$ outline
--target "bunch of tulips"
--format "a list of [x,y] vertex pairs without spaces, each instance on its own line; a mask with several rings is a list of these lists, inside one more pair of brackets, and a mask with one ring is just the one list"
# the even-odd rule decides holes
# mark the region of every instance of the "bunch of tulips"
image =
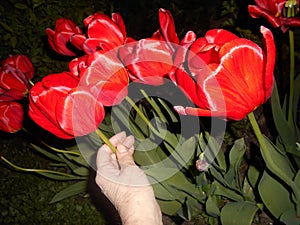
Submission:
[[241,38],[230,32],[223,29],[214,29],[207,31],[204,37],[197,37],[193,31],[188,31],[182,39],[178,38],[172,16],[168,10],[159,9],[159,28],[151,37],[135,40],[127,35],[123,19],[119,13],[113,13],[111,18],[101,13],[96,13],[84,19],[84,30],[68,18],[57,19],[54,31],[47,27],[46,32],[48,36],[49,43],[53,50],[62,55],[75,57],[69,64],[69,70],[56,74],[50,74],[32,86],[29,81],[33,74],[33,68],[28,58],[24,56],[17,56],[18,63],[11,63],[4,61],[0,77],[1,103],[0,119],[1,129],[12,133],[22,128],[22,111],[14,102],[22,97],[28,95],[29,101],[29,115],[37,124],[60,138],[69,139],[91,133],[99,126],[105,116],[105,108],[119,104],[127,94],[127,88],[130,82],[138,82],[150,85],[162,85],[165,79],[170,79],[194,103],[196,107],[173,106],[179,114],[199,116],[216,116],[229,120],[241,120],[270,97],[274,81],[273,72],[275,61],[275,47],[272,32],[265,27],[261,27],[264,49],[255,43],[247,39]]

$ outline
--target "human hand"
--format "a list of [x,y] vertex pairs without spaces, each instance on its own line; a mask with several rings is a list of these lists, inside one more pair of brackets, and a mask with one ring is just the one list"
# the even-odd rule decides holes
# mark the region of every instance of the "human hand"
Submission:
[[135,163],[133,159],[134,147],[134,136],[126,136],[125,132],[121,132],[112,137],[109,141],[117,148],[117,152],[115,155],[106,144],[99,149],[96,162],[97,164],[97,169],[96,182],[106,196],[114,205],[118,211],[122,220],[123,224],[128,224],[133,225],[137,224],[150,225],[158,225],[162,224],[162,217],[160,209],[155,199],[153,190],[145,174]]

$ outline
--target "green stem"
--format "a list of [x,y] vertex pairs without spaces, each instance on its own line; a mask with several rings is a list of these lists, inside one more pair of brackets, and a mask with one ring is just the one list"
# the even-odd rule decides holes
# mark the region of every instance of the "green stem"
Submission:
[[289,100],[288,117],[288,122],[291,124],[293,121],[293,107],[294,85],[295,69],[295,65],[294,48],[294,32],[290,30],[289,29],[289,34],[290,52],[290,83],[289,96]]
[[81,154],[77,152],[65,150],[58,149],[51,146],[42,141],[39,141],[50,149],[56,152],[61,153],[68,154],[72,155],[81,156]]
[[30,80],[29,79],[29,83],[33,86],[36,85]]
[[117,153],[117,149],[112,144],[109,140],[100,129],[97,129],[96,132],[98,135],[102,140],[111,150],[115,155]]
[[262,134],[258,124],[253,113],[254,112],[247,114],[253,130],[260,145],[260,149],[262,154],[264,158],[268,169],[275,175],[289,186],[292,190],[293,191],[296,202],[297,208],[297,215],[300,216],[300,190],[290,177],[289,177],[283,172],[282,171],[272,159],[272,158],[265,142],[265,139]]
[[15,169],[18,170],[26,172],[44,173],[56,174],[57,175],[73,178],[77,178],[75,179],[79,178],[70,174],[64,173],[57,171],[43,169],[39,169],[27,168],[20,167],[14,164],[5,158],[4,156],[0,155],[0,159]]
[[[289,39],[290,57],[290,81],[289,96],[288,115],[288,120],[289,124],[292,124],[293,120],[293,105],[294,87],[295,68],[295,62],[294,43],[294,33],[290,28],[289,31]],[[292,5],[288,7],[287,17],[293,17],[295,13],[293,9]]]
[[134,108],[141,118],[149,127],[152,131],[153,133],[159,137],[160,137],[161,134],[154,128],[148,119],[143,113],[137,106],[133,101],[132,99],[127,96],[126,95],[126,99],[129,104]]
[[[41,143],[50,149],[56,152],[61,153],[74,155],[79,156],[81,156],[81,154],[77,152],[65,150],[63,150],[55,148],[40,140],[39,140]],[[22,130],[27,133],[31,135],[32,135],[27,129],[23,127]]]
[[155,111],[158,115],[160,119],[164,119],[162,120],[167,121],[165,117],[162,112],[158,109],[152,100],[147,94],[144,90],[140,90],[143,95]]

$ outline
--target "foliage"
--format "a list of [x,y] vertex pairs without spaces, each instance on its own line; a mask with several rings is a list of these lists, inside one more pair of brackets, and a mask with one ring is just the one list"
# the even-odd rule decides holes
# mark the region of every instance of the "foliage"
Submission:
[[[269,105],[264,106],[263,110],[271,108],[271,113],[266,115],[267,120],[259,124],[263,130],[267,130],[270,123],[277,130],[267,137],[262,135],[253,115],[237,123],[228,123],[225,142],[221,150],[216,138],[204,131],[198,134],[193,133],[182,137],[177,126],[183,118],[178,116],[166,101],[144,94],[143,101],[131,105],[130,98],[108,113],[100,128],[108,137],[118,130],[126,130],[135,134],[139,138],[138,145],[148,148],[155,146],[151,151],[137,151],[134,156],[136,163],[142,167],[152,183],[157,200],[163,212],[168,215],[178,215],[186,220],[190,220],[200,214],[205,218],[207,224],[221,224],[226,225],[259,223],[261,213],[267,213],[269,218],[288,224],[299,224],[300,202],[300,164],[298,118],[298,109],[300,90],[299,74],[291,82],[293,89],[292,94],[286,93],[276,85]],[[96,11],[110,12],[123,10],[124,17],[129,19],[128,29],[133,33],[132,37],[139,37],[152,32],[157,6],[164,7],[166,3],[157,0],[152,3],[155,7],[150,9],[147,16],[140,16],[143,20],[137,20],[131,8],[117,1],[91,1],[88,5],[82,1],[51,1],[35,0],[17,1],[12,0],[0,3],[0,14],[1,58],[6,58],[8,54],[27,54],[37,69],[36,81],[46,74],[65,70],[70,59],[56,54],[48,46],[45,36],[45,28],[54,26],[57,17],[68,16],[78,24],[82,24],[82,19]],[[66,211],[78,211],[86,215],[94,207],[81,204],[88,200],[73,196],[86,194],[86,182],[88,178],[90,165],[87,161],[92,161],[97,149],[102,143],[95,133],[76,140],[76,145],[56,148],[46,143],[30,145],[34,151],[51,161],[52,165],[39,165],[35,165],[24,163],[27,167],[49,167],[51,171],[35,171],[51,180],[41,179],[26,174],[33,183],[43,180],[38,186],[30,186],[31,181],[28,184],[28,195],[18,198],[19,191],[17,186],[14,195],[9,198],[1,198],[1,207],[9,207],[5,210],[1,210],[4,223],[14,223],[12,216],[19,215],[23,223],[25,219],[24,214],[31,216],[34,222],[45,222],[45,218],[49,219],[49,223],[57,220],[56,215],[66,218],[61,212]],[[251,29],[240,22],[245,15],[241,13],[237,0],[222,1],[222,8],[219,16],[224,19],[220,25],[258,43],[258,37]],[[188,29],[197,26],[197,34],[201,34],[207,27],[204,23],[199,26],[200,14],[205,11],[209,3],[192,7],[194,1],[188,5],[173,0],[169,6],[174,12],[173,16],[179,20],[183,17],[187,20],[179,26],[179,34],[183,34]],[[211,167],[196,169],[196,163],[205,163],[204,151],[208,148],[217,153]],[[137,13],[148,11],[149,3],[135,2]],[[3,197],[8,195],[7,189],[15,181],[4,178],[5,184],[1,192]],[[36,208],[39,204],[28,204],[29,201],[38,202],[46,200],[54,204]],[[169,158],[164,165],[164,169],[149,166]],[[186,10],[197,19],[185,27],[186,21],[192,21],[186,14]],[[26,177],[17,173],[16,179],[21,182]],[[82,149],[89,150],[87,158],[82,156]],[[34,217],[34,211],[41,211],[40,218]],[[254,140],[250,128],[251,126],[258,140]],[[144,24],[146,19],[149,27],[138,26]],[[84,224],[86,216],[82,222],[78,217],[79,224]],[[128,120],[127,115],[130,119],[130,124],[123,124]],[[49,211],[56,211],[47,217]],[[73,218],[65,223],[73,223]],[[21,20],[29,21],[25,25]],[[5,173],[11,175],[9,171],[5,169]],[[286,62],[276,62],[280,65]],[[160,140],[163,133],[164,139]],[[18,204],[18,209],[13,207]],[[64,182],[52,181],[59,180]]]
[[[1,163],[0,168],[1,173],[0,177],[1,181],[0,193],[0,223],[3,224],[87,224],[104,224],[103,217],[96,208],[89,197],[82,194],[63,200],[56,204],[48,204],[56,193],[72,184],[74,181],[64,181],[64,182],[52,180],[31,174],[15,171]],[[33,168],[46,167],[53,168],[52,162],[33,151],[29,143],[24,142],[24,135],[20,133],[18,135],[10,136],[2,134],[0,139],[1,153],[6,155],[9,159],[13,158],[21,165]]]

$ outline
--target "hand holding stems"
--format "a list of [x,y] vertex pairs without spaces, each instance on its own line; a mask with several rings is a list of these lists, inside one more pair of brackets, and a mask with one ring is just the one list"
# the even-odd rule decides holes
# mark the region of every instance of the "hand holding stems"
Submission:
[[156,202],[153,190],[145,174],[135,163],[133,159],[134,147],[134,136],[126,136],[125,132],[121,132],[109,139],[110,143],[117,149],[116,154],[112,152],[109,146],[105,144],[99,149],[96,162],[97,168],[96,182],[103,192],[114,205],[118,211],[122,220],[123,224],[138,225],[142,224],[145,225],[162,225],[162,215],[158,203]]

